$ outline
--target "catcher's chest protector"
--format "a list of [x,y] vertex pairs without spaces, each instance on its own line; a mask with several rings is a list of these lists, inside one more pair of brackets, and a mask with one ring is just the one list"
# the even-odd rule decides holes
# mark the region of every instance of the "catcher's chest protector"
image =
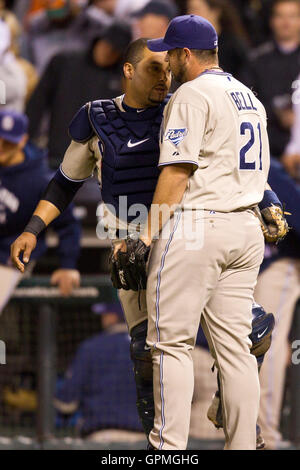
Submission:
[[[102,156],[102,199],[107,204],[112,204],[115,208],[116,214],[123,219],[128,216],[119,212],[119,196],[127,196],[127,208],[134,204],[142,204],[150,208],[159,172],[157,167],[159,156],[159,132],[164,108],[167,99],[161,105],[136,112],[136,110],[121,112],[113,100],[101,100],[92,102],[89,109],[89,119],[92,126],[99,139],[99,145]],[[137,215],[127,218],[128,223]]]

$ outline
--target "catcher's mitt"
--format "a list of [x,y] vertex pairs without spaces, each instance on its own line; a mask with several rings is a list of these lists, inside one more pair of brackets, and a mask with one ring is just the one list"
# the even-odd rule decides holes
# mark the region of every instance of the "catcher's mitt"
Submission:
[[282,207],[275,205],[265,208],[260,211],[257,206],[255,212],[259,219],[261,224],[262,231],[264,235],[266,242],[270,243],[274,243],[278,242],[284,238],[289,230],[289,227],[285,215],[289,213],[283,211]]
[[127,252],[118,251],[115,258],[113,249],[110,257],[111,279],[114,287],[118,289],[131,290],[138,291],[142,289],[146,289],[147,278],[146,269],[146,264],[148,259],[150,248],[145,245],[142,240],[128,237],[125,241],[127,248]]

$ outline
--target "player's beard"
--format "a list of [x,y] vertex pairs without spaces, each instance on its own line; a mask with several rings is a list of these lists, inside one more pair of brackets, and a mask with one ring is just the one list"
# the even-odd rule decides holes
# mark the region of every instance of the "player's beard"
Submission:
[[176,71],[172,71],[172,75],[175,80],[179,83],[182,84],[186,82],[187,81],[186,76],[186,65],[182,63],[183,64],[178,64],[178,67]]
[[166,92],[158,93],[153,92],[153,90],[151,90],[148,96],[148,100],[151,106],[151,104],[154,106],[159,104],[163,102],[165,98],[167,93]]
[[178,60],[174,71],[174,67],[173,66],[172,75],[175,81],[182,84],[186,82],[186,67],[185,60],[182,60],[182,57],[178,58]]

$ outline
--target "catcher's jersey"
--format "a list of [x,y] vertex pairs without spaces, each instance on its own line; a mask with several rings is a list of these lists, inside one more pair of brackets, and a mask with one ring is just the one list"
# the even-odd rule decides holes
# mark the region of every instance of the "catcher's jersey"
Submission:
[[182,85],[174,94],[165,108],[160,140],[160,157],[159,166],[185,162],[192,163],[195,170],[189,180],[188,186],[181,204],[184,208],[198,208],[223,212],[229,212],[253,206],[262,201],[270,164],[269,145],[266,127],[266,114],[263,106],[250,89],[227,73],[214,71],[206,71],[197,78]]

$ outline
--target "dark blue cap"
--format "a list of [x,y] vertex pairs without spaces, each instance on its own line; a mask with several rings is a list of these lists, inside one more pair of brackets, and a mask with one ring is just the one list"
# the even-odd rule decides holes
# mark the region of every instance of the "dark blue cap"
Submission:
[[15,111],[9,110],[3,109],[5,110],[0,110],[0,138],[4,139],[15,144],[19,143],[23,136],[27,133],[28,125],[28,118],[23,114]]
[[132,17],[135,17],[140,18],[148,14],[153,14],[166,17],[170,20],[176,16],[177,12],[177,8],[172,4],[164,2],[166,1],[153,0],[148,3],[142,8],[132,13]]
[[101,303],[93,304],[91,309],[94,314],[100,315],[104,315],[108,313],[116,313],[120,318],[124,318],[123,310],[120,303],[119,302],[116,302],[112,303]]
[[155,39],[147,41],[147,45],[150,50],[156,52],[171,50],[177,48],[182,48],[186,47],[190,49],[209,50],[217,48],[218,44],[218,38],[216,30],[210,22],[201,16],[193,15],[182,15],[174,18],[169,25],[164,38]]

